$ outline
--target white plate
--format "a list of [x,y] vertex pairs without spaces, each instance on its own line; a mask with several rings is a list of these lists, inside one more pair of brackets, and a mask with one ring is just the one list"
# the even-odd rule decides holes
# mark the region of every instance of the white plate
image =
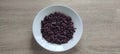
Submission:
[[[50,51],[59,52],[65,51],[70,49],[74,47],[79,41],[81,38],[83,30],[83,26],[81,18],[78,14],[77,12],[76,12],[71,8],[67,6],[61,5],[51,5],[47,7],[38,12],[38,13],[35,17],[34,21],[33,22],[33,27],[32,28],[34,37],[38,44],[44,48]],[[55,12],[60,12],[65,14],[66,15],[70,16],[71,17],[74,24],[74,27],[78,29],[75,30],[75,34],[74,32],[73,37],[70,41],[67,42],[69,43],[61,44],[62,45],[54,44],[50,43],[45,40],[42,36],[42,34],[40,30],[41,28],[41,19],[42,21],[45,16],[51,14],[49,13],[54,13]]]

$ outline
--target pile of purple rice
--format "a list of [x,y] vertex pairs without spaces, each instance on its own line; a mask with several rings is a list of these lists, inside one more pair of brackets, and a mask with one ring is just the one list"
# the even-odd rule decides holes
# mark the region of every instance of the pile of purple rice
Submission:
[[75,30],[72,20],[70,16],[66,16],[65,14],[59,12],[55,12],[50,14],[49,15],[44,17],[44,18],[41,22],[41,32],[44,39],[51,43],[59,44],[63,44],[68,42],[69,40],[73,38],[73,34],[75,31]]

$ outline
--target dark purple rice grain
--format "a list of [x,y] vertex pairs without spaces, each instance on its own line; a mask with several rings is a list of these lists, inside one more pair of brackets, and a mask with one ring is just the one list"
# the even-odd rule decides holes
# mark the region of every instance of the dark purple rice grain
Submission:
[[68,42],[69,40],[73,38],[73,34],[75,31],[75,27],[74,29],[73,23],[71,17],[65,15],[65,14],[58,12],[54,12],[56,13],[52,13],[49,15],[44,17],[44,20],[41,21],[41,32],[44,39],[51,43],[59,44],[63,44]]

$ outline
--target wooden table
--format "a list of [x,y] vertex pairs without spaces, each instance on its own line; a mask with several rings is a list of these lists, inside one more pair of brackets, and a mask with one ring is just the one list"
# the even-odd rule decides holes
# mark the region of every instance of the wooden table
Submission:
[[[0,54],[120,54],[120,0],[0,0]],[[67,5],[71,7],[78,12],[81,16],[83,21],[84,29],[84,33],[83,33],[81,41],[73,48],[70,50],[65,52],[57,53],[48,51],[39,46],[34,39],[32,33],[32,23],[34,18],[38,11],[39,11],[43,8],[52,4],[60,4]]]

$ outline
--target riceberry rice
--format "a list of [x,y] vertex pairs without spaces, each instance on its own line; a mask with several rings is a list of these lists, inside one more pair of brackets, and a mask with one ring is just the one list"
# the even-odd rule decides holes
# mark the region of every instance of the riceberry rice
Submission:
[[59,12],[55,12],[50,14],[49,15],[44,17],[44,18],[41,22],[41,31],[43,38],[47,41],[51,43],[59,44],[63,44],[68,42],[69,40],[73,38],[73,33],[75,32],[75,28],[74,28],[72,20],[70,16],[66,16],[65,14]]

